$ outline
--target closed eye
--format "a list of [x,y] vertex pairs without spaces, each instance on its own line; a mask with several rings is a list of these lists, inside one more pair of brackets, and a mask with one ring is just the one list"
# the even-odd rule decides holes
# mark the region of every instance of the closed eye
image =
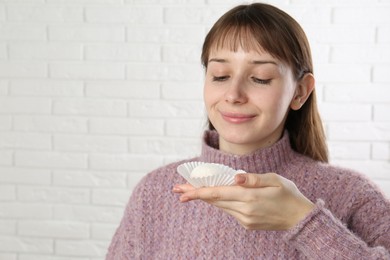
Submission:
[[251,78],[253,81],[254,82],[258,84],[267,85],[269,85],[270,84],[272,79],[260,79],[255,77],[251,77]]
[[213,81],[225,81],[230,78],[228,77],[230,76],[213,76]]

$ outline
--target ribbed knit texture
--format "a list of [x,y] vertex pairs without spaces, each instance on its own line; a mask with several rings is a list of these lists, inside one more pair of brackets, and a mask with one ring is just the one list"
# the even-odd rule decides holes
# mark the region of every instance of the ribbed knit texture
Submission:
[[292,151],[287,133],[274,145],[244,156],[231,155],[218,150],[218,134],[213,131],[206,131],[201,156],[188,161],[199,161],[220,163],[252,173],[275,172],[293,181],[302,193],[317,205],[315,209],[295,227],[286,231],[247,231],[231,216],[221,210],[202,201],[194,201],[186,203],[179,202],[179,195],[172,193],[172,186],[186,182],[176,171],[177,166],[185,161],[174,163],[156,170],[146,176],[135,189],[125,210],[124,216],[112,240],[107,256],[107,260],[116,259],[355,259],[390,259],[390,203],[372,182],[357,173],[318,162]]

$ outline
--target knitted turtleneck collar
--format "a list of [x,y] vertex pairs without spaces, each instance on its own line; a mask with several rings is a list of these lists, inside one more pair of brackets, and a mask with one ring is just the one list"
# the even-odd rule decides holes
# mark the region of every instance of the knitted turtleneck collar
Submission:
[[244,155],[236,155],[227,153],[219,150],[219,134],[215,131],[206,131],[203,138],[202,149],[202,153],[200,159],[202,161],[212,163],[218,163],[223,164],[238,170],[239,169],[252,173],[258,173],[275,172],[279,169],[282,168],[291,161],[295,153],[291,147],[287,130],[280,140],[271,146],[269,147],[259,149],[250,154]]

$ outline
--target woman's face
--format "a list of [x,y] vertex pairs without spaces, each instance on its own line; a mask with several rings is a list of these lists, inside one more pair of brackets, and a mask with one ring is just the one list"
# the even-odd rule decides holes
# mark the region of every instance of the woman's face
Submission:
[[247,52],[240,48],[235,52],[226,49],[219,49],[210,53],[204,87],[204,99],[209,119],[219,134],[220,138],[219,142],[221,150],[236,154],[248,154],[260,148],[269,146],[279,140],[283,132],[285,120],[296,89],[296,83],[293,78],[291,69],[285,64],[265,52],[251,51]]

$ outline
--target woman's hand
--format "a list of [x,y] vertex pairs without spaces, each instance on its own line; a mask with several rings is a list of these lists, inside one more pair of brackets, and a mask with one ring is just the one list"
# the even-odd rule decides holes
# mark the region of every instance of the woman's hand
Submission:
[[230,186],[195,188],[189,184],[175,185],[173,192],[181,194],[180,199],[181,203],[199,199],[222,209],[237,219],[242,226],[249,230],[286,230],[293,227],[309,213],[314,208],[314,204],[300,192],[293,182],[274,173],[269,173],[265,174],[239,174],[235,176],[236,186]]

